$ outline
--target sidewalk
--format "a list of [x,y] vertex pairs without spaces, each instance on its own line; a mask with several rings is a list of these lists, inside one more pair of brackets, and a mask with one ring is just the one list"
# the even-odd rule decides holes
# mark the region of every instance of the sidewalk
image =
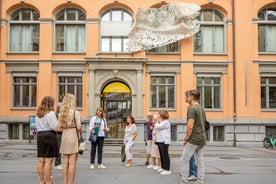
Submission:
[[[244,148],[222,147],[213,147],[207,146],[204,153],[206,176],[205,183],[212,184],[249,184],[270,183],[276,181],[276,150],[269,150],[262,148]],[[174,145],[170,146],[171,164],[172,175],[168,176],[162,176],[152,169],[148,169],[142,165],[145,161],[145,148],[141,144],[133,147],[134,157],[134,165],[130,168],[125,168],[120,160],[120,146],[105,146],[103,163],[108,169],[101,169],[89,170],[89,151],[85,151],[84,155],[80,155],[77,163],[76,184],[150,184],[154,183],[163,184],[178,184],[180,177],[180,158],[182,151],[182,146]],[[36,156],[36,145],[23,144],[19,145],[9,144],[0,144],[0,172],[1,184],[18,184],[23,182],[30,184],[38,183],[36,168],[37,159]],[[56,184],[63,184],[61,170],[53,170],[53,176]],[[190,182],[190,184],[194,184],[196,182]]]

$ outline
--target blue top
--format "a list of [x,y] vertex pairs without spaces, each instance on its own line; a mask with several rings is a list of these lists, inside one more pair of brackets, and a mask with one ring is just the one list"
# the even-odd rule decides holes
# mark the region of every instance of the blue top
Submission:
[[147,135],[146,133],[147,138],[146,136],[147,139],[145,140],[152,140],[152,132],[153,122],[149,121],[146,122],[146,126],[147,132],[146,131]]

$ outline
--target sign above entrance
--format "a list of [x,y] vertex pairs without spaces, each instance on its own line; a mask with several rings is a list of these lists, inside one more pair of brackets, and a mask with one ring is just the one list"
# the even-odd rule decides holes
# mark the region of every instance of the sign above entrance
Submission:
[[129,93],[131,92],[130,88],[126,85],[120,82],[114,82],[109,84],[104,88],[103,93],[109,93],[116,92]]

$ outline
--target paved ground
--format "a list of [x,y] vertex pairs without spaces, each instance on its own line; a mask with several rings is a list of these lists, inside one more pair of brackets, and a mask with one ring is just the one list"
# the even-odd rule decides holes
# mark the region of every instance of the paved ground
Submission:
[[[220,147],[206,146],[204,155],[206,167],[206,179],[205,183],[212,184],[243,184],[276,183],[276,150],[268,150],[264,148],[244,148]],[[104,159],[103,163],[107,166],[107,169],[101,169],[89,170],[89,151],[86,151],[78,160],[76,178],[76,184],[150,184],[154,183],[163,184],[178,184],[180,177],[180,157],[182,150],[182,145],[174,145],[170,146],[171,164],[172,175],[168,176],[162,176],[152,169],[148,169],[143,166],[144,160],[144,149],[143,144],[134,146],[134,166],[130,168],[125,168],[120,161],[120,146],[104,146]],[[0,184],[18,184],[22,183],[35,184],[39,183],[37,178],[36,167],[37,160],[36,155],[36,146],[28,144],[8,144],[0,142]],[[60,170],[53,170],[54,181],[58,184],[62,184],[62,174]],[[194,184],[194,182],[189,183]]]

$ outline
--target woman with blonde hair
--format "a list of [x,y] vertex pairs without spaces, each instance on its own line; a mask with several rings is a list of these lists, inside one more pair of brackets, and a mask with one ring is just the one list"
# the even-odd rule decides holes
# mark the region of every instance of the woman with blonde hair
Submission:
[[63,99],[62,104],[60,109],[58,125],[58,130],[63,132],[62,137],[60,151],[63,155],[63,165],[62,170],[63,174],[64,184],[74,184],[76,168],[76,163],[78,156],[78,135],[80,131],[81,133],[82,127],[81,129],[80,115],[78,111],[74,110],[75,106],[75,103],[76,99],[74,95],[70,94],[66,94]]
[[55,100],[51,96],[47,96],[42,99],[40,106],[38,107],[35,119],[35,122],[38,133],[37,138],[37,153],[38,159],[37,170],[40,180],[40,184],[52,184],[51,177],[52,165],[54,158],[58,156],[58,148],[56,134],[56,130],[58,122],[54,111],[54,106]]

